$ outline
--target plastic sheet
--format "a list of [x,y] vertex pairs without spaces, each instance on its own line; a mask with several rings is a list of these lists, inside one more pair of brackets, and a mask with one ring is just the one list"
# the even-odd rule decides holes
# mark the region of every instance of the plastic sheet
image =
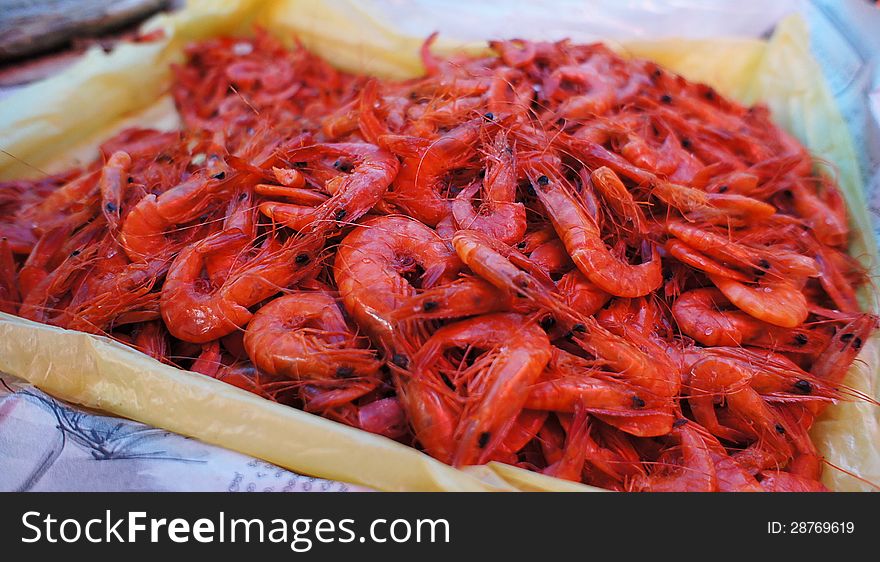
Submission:
[[[391,490],[588,490],[592,488],[497,464],[456,470],[398,443],[269,401],[204,376],[172,368],[107,339],[41,325],[7,315],[0,315],[0,369],[25,379],[54,396],[227,447],[303,473]],[[394,18],[379,15],[393,2],[276,0],[192,2],[184,12],[152,19],[144,29],[165,29],[166,38],[156,42],[123,46],[108,55],[97,50],[64,73],[21,90],[4,102],[0,115],[0,145],[13,156],[0,158],[0,178],[18,177],[61,168],[93,157],[95,141],[126,124],[137,123],[175,127],[173,108],[162,94],[170,81],[169,64],[180,59],[185,42],[221,33],[245,33],[254,21],[287,38],[295,33],[307,46],[343,68],[399,78],[420,73],[418,53],[423,33],[394,27],[392,21],[405,19],[406,7],[400,4]],[[808,49],[808,36],[802,19],[785,19],[769,41],[748,38],[632,41],[616,44],[625,53],[654,59],[693,80],[705,81],[727,96],[746,102],[762,101],[770,106],[776,121],[797,135],[821,160],[833,163],[851,210],[854,229],[853,254],[875,265],[877,252],[862,192],[862,183],[850,135]],[[837,490],[870,489],[863,480],[880,481],[880,426],[877,409],[863,402],[846,402],[833,406],[816,425],[815,436],[829,462],[859,476],[826,469],[826,484]],[[845,383],[870,395],[877,395],[879,348],[876,336],[864,348]],[[464,33],[464,40],[443,39],[438,49],[483,48]],[[865,305],[877,310],[877,294],[866,290],[861,296]]]

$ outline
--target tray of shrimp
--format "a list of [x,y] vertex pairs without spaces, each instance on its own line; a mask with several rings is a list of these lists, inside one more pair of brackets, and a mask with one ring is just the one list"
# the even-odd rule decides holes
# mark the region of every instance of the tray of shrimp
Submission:
[[[785,20],[770,39],[617,44],[503,39],[476,45],[407,35],[370,20],[346,41],[338,33],[353,26],[340,2],[192,2],[183,11],[150,19],[135,41],[88,55],[75,67],[13,95],[0,112],[5,158],[0,165],[0,371],[26,379],[54,396],[225,446],[303,473],[392,490],[808,491],[872,489],[880,479],[877,379],[877,298],[869,279],[876,258],[851,139],[807,49],[803,21]],[[335,22],[323,36],[308,18]]]

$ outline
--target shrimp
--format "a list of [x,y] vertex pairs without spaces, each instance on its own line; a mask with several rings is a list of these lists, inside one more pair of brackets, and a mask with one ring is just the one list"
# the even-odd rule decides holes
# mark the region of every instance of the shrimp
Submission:
[[5,312],[11,314],[15,314],[18,310],[20,302],[20,297],[18,288],[16,284],[16,266],[11,246],[7,240],[4,238],[0,240],[0,312]]
[[827,492],[831,491],[819,481],[779,470],[765,470],[759,473],[760,479],[760,486],[764,491],[773,492]]
[[[692,248],[691,252],[682,251],[682,261],[711,275],[720,275],[744,283],[743,275],[729,269],[727,265],[748,271],[755,277],[799,280],[817,276],[820,272],[816,261],[809,257],[779,248],[753,248],[741,243],[733,242],[729,238],[687,223],[674,221],[667,224],[667,231],[685,244],[687,248]],[[717,260],[722,263],[702,263],[699,257],[700,253]]]
[[399,153],[402,157],[402,165],[388,197],[390,201],[418,220],[430,226],[434,226],[451,212],[450,203],[444,196],[441,184],[442,177],[447,172],[464,165],[473,159],[473,149],[484,130],[488,131],[498,127],[498,119],[491,119],[481,117],[467,121],[431,142],[415,142],[415,147],[402,154],[399,148],[389,147],[392,152]]
[[178,225],[185,224],[195,220],[216,203],[217,197],[234,185],[232,178],[221,180],[208,178],[201,174],[195,174],[190,178],[158,196],[149,194],[142,198],[131,210],[122,224],[119,240],[126,253],[132,261],[147,261],[171,254],[174,244],[169,244],[167,237],[172,229]]
[[804,322],[809,314],[806,299],[803,293],[786,282],[760,282],[756,285],[747,285],[734,280],[719,276],[709,275],[710,280],[731,303],[744,312],[757,319],[782,328],[796,328]]
[[[417,379],[424,371],[446,375],[457,388],[465,386],[469,399],[464,407],[456,429],[457,445],[451,461],[457,466],[484,462],[503,441],[513,422],[522,410],[532,384],[540,375],[550,357],[550,343],[545,333],[534,323],[519,315],[508,313],[486,315],[445,326],[433,334],[412,358],[412,373]],[[454,349],[485,350],[485,355],[474,360],[474,372],[467,372],[467,380],[462,381],[443,372],[450,361],[445,355]],[[454,362],[451,366],[454,371],[459,366]]]
[[572,309],[584,316],[592,316],[605,306],[612,297],[609,293],[601,289],[584,276],[580,270],[575,269],[564,274],[557,283],[557,288],[565,303]]
[[63,258],[61,254],[62,245],[70,235],[69,229],[60,226],[48,230],[39,238],[19,271],[18,280],[18,287],[24,299],[60,262]]
[[[811,366],[810,371],[812,375],[827,384],[834,385],[839,384],[845,376],[847,371],[864,346],[870,336],[878,328],[878,316],[868,313],[863,313],[856,315],[836,332]],[[808,394],[813,394],[815,385],[802,385],[801,390]]]
[[428,288],[402,302],[399,307],[392,312],[391,318],[397,321],[404,321],[414,319],[451,319],[509,310],[515,307],[516,303],[511,299],[509,294],[478,277],[464,277],[447,284]]
[[391,314],[400,307],[406,299],[416,294],[416,286],[426,289],[454,281],[461,268],[461,262],[434,231],[418,221],[398,216],[384,216],[367,220],[345,237],[339,245],[334,264],[334,276],[344,307],[355,322],[378,344],[386,347],[391,344],[396,327]]
[[525,209],[522,203],[515,202],[516,188],[516,167],[515,156],[508,143],[506,134],[500,132],[495,138],[492,150],[488,156],[489,161],[482,187],[483,197],[481,205],[475,210],[472,203],[473,198],[480,188],[480,183],[475,183],[461,191],[452,203],[452,212],[458,228],[477,230],[505,244],[511,244],[522,239],[526,229],[526,218]]
[[230,231],[221,231],[181,251],[170,266],[161,293],[160,312],[171,334],[178,339],[194,343],[203,343],[225,336],[248,323],[253,315],[247,308],[279,292],[292,283],[308,275],[313,268],[317,250],[313,239],[291,239],[278,249],[269,244],[260,250],[257,255],[231,271],[221,284],[201,276],[205,266],[205,257],[215,251],[224,251],[231,245],[238,246],[248,237],[238,229]]
[[623,221],[630,224],[629,230],[636,235],[644,235],[646,231],[646,218],[630,192],[626,188],[616,173],[605,165],[591,172],[590,177],[591,183],[607,203]]
[[[478,276],[509,295],[519,298],[529,297],[537,304],[554,311],[559,311],[562,301],[552,292],[553,282],[541,268],[517,252],[495,242],[478,232],[462,230],[454,234],[452,242],[456,252],[463,262]],[[527,272],[517,266],[528,268]]]
[[365,348],[348,326],[335,300],[324,292],[295,292],[273,300],[259,310],[250,321],[244,334],[244,346],[252,362],[262,371],[276,377],[282,377],[300,381],[318,381],[343,383],[349,380],[375,375],[381,365],[370,350]]
[[700,434],[686,419],[684,424],[670,432],[670,438],[676,444],[664,451],[649,476],[635,478],[630,487],[635,490],[659,492],[706,492],[715,491],[718,487],[717,474],[710,450]]
[[810,226],[818,239],[822,242],[832,247],[843,247],[849,239],[849,229],[845,203],[837,189],[832,186],[823,184],[823,192],[811,192],[803,182],[794,182],[791,189],[794,207],[799,216],[803,218]]
[[[641,436],[654,436],[668,433],[671,421],[665,409],[667,405],[665,400],[649,397],[647,401],[640,397],[644,395],[638,387],[616,380],[617,374],[605,373],[591,362],[557,348],[553,350],[552,358],[545,374],[531,388],[525,407],[538,410],[548,410],[573,414],[578,406],[600,417],[604,417],[611,426],[620,425],[622,430]],[[623,418],[629,418],[629,423],[615,423]]]
[[684,334],[706,346],[728,346],[751,345],[773,348],[777,350],[799,353],[814,353],[825,348],[829,338],[825,333],[804,328],[782,328],[766,323],[738,310],[729,310],[731,304],[720,291],[714,288],[703,288],[692,290],[681,295],[673,304],[672,313],[679,327]]
[[632,265],[613,255],[602,239],[596,222],[589,216],[564,184],[564,180],[547,166],[541,171],[551,175],[541,174],[535,170],[530,171],[532,184],[536,186],[537,196],[544,206],[557,233],[580,271],[592,282],[603,290],[615,296],[636,297],[645,295],[658,288],[663,282],[659,253],[651,243],[645,242],[642,248],[643,257],[650,253],[649,261],[638,265]]
[[132,164],[132,158],[127,152],[117,151],[112,154],[102,169],[99,181],[99,187],[102,199],[102,212],[112,232],[118,231],[120,225],[123,199],[123,190],[127,184],[128,172]]
[[325,189],[333,195],[312,209],[287,203],[265,202],[260,205],[260,211],[265,215],[299,231],[314,230],[318,232],[337,229],[340,224],[353,223],[374,207],[380,200],[398,172],[398,161],[392,154],[378,147],[362,143],[338,143],[334,144],[320,144],[292,149],[284,155],[288,160],[307,163],[319,159],[335,159],[334,167],[344,173],[328,180]]

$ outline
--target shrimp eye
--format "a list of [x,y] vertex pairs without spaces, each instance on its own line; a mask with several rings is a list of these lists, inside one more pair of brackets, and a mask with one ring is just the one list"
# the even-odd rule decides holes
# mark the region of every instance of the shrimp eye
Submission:
[[130,176],[127,179],[127,183],[132,183],[134,182],[134,178]]
[[581,323],[577,323],[572,327],[572,331],[581,333],[586,332],[586,327],[585,325]]
[[346,216],[347,212],[345,209],[340,209],[336,211],[335,216],[335,220],[337,221],[341,221]]
[[493,121],[495,118],[494,114],[491,112],[486,112],[488,113],[484,114],[484,118],[488,121]]
[[221,171],[211,177],[218,180],[222,180],[224,179],[226,175],[224,171]]
[[785,428],[780,424],[776,423],[775,428],[776,432],[782,435],[784,435],[786,432]]
[[456,390],[456,387],[445,373],[440,373],[441,378],[444,383],[452,390]]
[[308,254],[303,253],[298,255],[297,255],[295,259],[295,263],[302,265],[308,262],[309,258]]
[[854,350],[859,350],[862,346],[862,339],[858,337],[856,337],[853,341],[852,345]]
[[632,399],[632,403],[634,408],[639,409],[645,407],[646,403],[644,400],[637,396],[633,396]]
[[[71,257],[75,257],[79,255],[81,253],[80,250],[73,250],[70,255]],[[5,238],[4,239],[5,241]]]
[[433,301],[426,301],[423,306],[423,310],[426,312],[430,312],[430,311],[435,309],[438,307],[438,303]]
[[854,334],[850,333],[845,333],[840,336],[840,340],[844,342],[849,342],[854,336]]
[[482,432],[479,437],[478,440],[478,445],[480,449],[481,449],[485,448],[488,443],[491,436],[489,432]]
[[527,242],[523,241],[519,243],[518,242],[517,247],[519,249],[525,249],[527,246]]
[[336,378],[348,378],[354,375],[354,369],[349,366],[342,366],[337,368],[336,373]]
[[794,385],[795,390],[803,394],[810,394],[813,388],[811,383],[809,381],[803,379],[797,380]]
[[404,369],[408,367],[408,360],[406,356],[401,354],[394,354],[392,357],[392,363],[399,367]]
[[117,210],[117,206],[113,203],[112,202],[108,202],[105,206],[106,210],[110,212],[114,212]]
[[690,148],[692,144],[690,140],[691,139],[685,138],[681,140],[681,144],[682,148],[686,149]]
[[550,180],[549,179],[546,175],[541,175],[537,180],[538,184],[542,186],[544,186],[548,185]]
[[672,101],[672,97],[668,94],[663,94],[660,99],[661,102],[665,104],[670,104]]
[[681,418],[676,420],[672,423],[673,428],[679,428],[687,424],[689,420],[685,418]]
[[794,343],[799,346],[807,345],[808,341],[808,337],[804,334],[800,333],[796,333],[794,337]]
[[661,75],[662,77],[662,70],[658,68],[656,68],[652,73],[652,77],[657,78],[659,78]]
[[763,258],[759,260],[758,265],[763,269],[770,269],[771,265],[770,262]]
[[548,316],[540,320],[540,325],[542,329],[547,330],[552,329],[556,322],[555,318]]
[[724,193],[728,191],[729,187],[728,185],[720,185],[718,189],[718,193]]

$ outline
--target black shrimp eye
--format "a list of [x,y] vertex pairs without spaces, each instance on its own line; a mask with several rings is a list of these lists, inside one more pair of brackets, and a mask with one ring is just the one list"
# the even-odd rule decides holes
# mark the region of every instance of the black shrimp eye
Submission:
[[848,342],[853,339],[854,335],[853,333],[845,333],[840,336],[840,340],[844,342]]
[[813,388],[812,384],[808,381],[804,379],[800,379],[794,383],[794,389],[803,394],[810,394]]
[[681,144],[682,148],[686,149],[690,148],[692,144],[690,140],[691,139],[686,138],[682,139]]
[[428,301],[424,303],[423,308],[424,312],[429,312],[435,309],[439,306],[437,302],[432,301]]
[[784,435],[786,432],[785,428],[780,424],[776,423],[775,428],[776,432],[780,434],[780,435]]
[[551,329],[555,326],[556,322],[555,318],[551,316],[547,316],[540,320],[540,325],[542,329],[547,330]]
[[127,183],[132,183],[134,182],[134,178],[130,176],[127,179]]
[[310,260],[308,254],[303,253],[296,256],[295,261],[296,263],[301,265],[306,263]]
[[862,347],[862,339],[859,337],[855,337],[852,344],[853,349],[857,351],[858,350]]
[[494,114],[492,112],[488,112],[484,114],[484,118],[488,121],[493,121],[495,118]]
[[764,269],[770,269],[771,265],[769,261],[765,259],[761,258],[758,263],[759,267],[763,268]]
[[525,249],[527,246],[527,242],[523,241],[519,243],[518,242],[517,247],[519,249]]
[[117,210],[117,206],[113,203],[111,202],[107,202],[109,203],[106,203],[105,207],[108,212],[114,212]]
[[478,445],[480,449],[485,448],[489,441],[491,436],[490,432],[482,432],[479,436],[478,441]]
[[336,211],[335,215],[335,219],[336,221],[340,221],[344,219],[348,212],[344,209],[340,209]]
[[392,357],[392,363],[399,367],[404,369],[408,367],[408,359],[405,355],[399,354],[394,354]]
[[652,76],[655,78],[660,78],[658,77],[662,76],[662,70],[658,68],[652,72]]
[[645,407],[646,403],[644,400],[637,396],[633,396],[632,399],[632,403],[634,408],[639,409]]
[[729,187],[728,185],[720,185],[718,189],[718,193],[722,193],[722,194],[728,191]]
[[665,104],[670,104],[672,101],[672,97],[668,94],[663,94],[660,99],[661,102]]
[[550,180],[549,179],[546,175],[543,175],[539,177],[538,176],[537,181],[539,185],[544,186],[548,185]]
[[579,332],[581,333],[586,332],[586,327],[585,325],[581,323],[577,323],[572,327],[572,331],[575,332]]
[[348,378],[354,375],[354,369],[349,366],[342,366],[337,368],[336,373],[336,378]]
[[[73,250],[70,255],[71,257],[75,257],[79,255],[81,253],[80,250]],[[4,239],[5,241],[5,238]]]
[[802,346],[807,344],[809,340],[808,339],[808,338],[805,334],[801,333],[797,333],[794,337],[794,343],[799,346]]
[[215,179],[220,180],[224,179],[226,175],[224,171],[221,171],[216,174],[212,176]]
[[456,388],[454,384],[449,378],[446,374],[441,372],[440,375],[442,380],[446,386],[452,390],[456,390]]

